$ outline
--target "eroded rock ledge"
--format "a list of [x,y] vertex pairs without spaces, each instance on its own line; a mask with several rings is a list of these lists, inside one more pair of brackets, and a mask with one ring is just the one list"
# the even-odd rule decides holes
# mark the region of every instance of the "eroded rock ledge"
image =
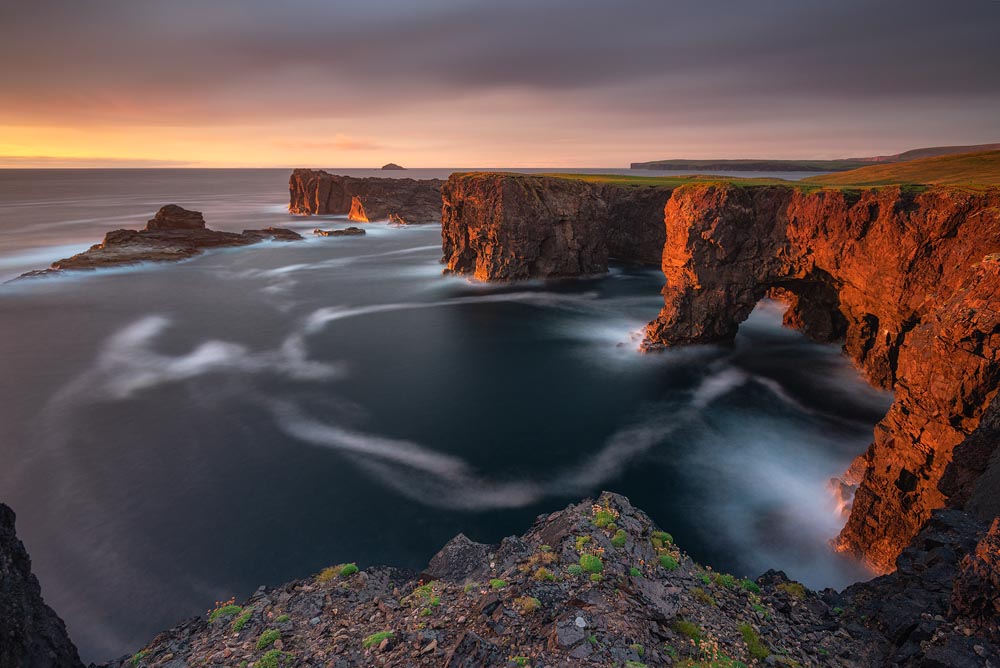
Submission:
[[48,269],[29,272],[21,276],[22,279],[56,274],[71,270],[89,270],[136,264],[143,262],[173,262],[190,258],[202,253],[205,249],[248,245],[271,239],[279,241],[302,240],[301,236],[292,230],[272,227],[236,233],[207,229],[202,213],[171,204],[162,207],[142,230],[119,229],[108,232],[102,242],[79,254],[53,262]]
[[506,280],[594,275],[606,273],[609,259],[648,265],[658,265],[664,241],[663,208],[671,193],[671,188],[602,184],[555,177],[500,173],[452,174],[442,189],[442,231],[444,262],[450,272],[470,275],[481,280]]
[[289,180],[289,211],[294,214],[307,215],[348,215],[349,219],[356,222],[387,221],[398,224],[422,224],[439,222],[441,218],[441,188],[443,181],[435,179],[421,180],[406,178],[401,179],[372,177],[362,178],[334,175],[322,170],[295,169]]

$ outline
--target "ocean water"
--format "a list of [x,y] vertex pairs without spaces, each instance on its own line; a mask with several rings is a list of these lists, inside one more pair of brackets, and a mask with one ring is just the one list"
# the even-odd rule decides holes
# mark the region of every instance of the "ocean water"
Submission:
[[[606,489],[629,495],[699,561],[742,576],[777,567],[813,587],[839,586],[866,576],[856,566],[831,553],[827,543],[843,523],[825,483],[864,450],[891,397],[868,387],[836,346],[817,345],[780,326],[781,306],[765,301],[742,327],[733,347],[702,346],[651,354],[637,353],[640,329],[660,310],[662,273],[616,265],[605,279],[489,285],[441,275],[440,228],[368,224],[365,237],[319,238],[212,252],[184,263],[103,271],[0,285],[0,499],[14,508],[47,601],[62,616],[87,661],[134,652],[159,631],[225,600],[347,561],[418,569],[458,531],[489,543],[525,530],[536,516]],[[0,278],[7,279],[87,247],[113,227],[142,225],[160,205],[172,202],[204,211],[210,227],[236,230],[277,224],[300,230],[348,225],[343,217],[299,218],[286,213],[288,170],[0,170]],[[451,170],[413,171],[404,176],[444,176]]]

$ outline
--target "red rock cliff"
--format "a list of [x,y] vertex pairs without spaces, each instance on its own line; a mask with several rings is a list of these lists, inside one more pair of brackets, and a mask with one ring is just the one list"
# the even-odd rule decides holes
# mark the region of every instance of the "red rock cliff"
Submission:
[[444,261],[451,272],[473,275],[480,280],[507,280],[592,275],[606,272],[609,258],[644,264],[658,264],[664,240],[663,207],[670,195],[670,188],[605,185],[554,177],[496,173],[453,174],[442,189],[442,230]]
[[348,215],[350,219],[360,222],[387,220],[402,224],[436,223],[440,220],[441,204],[440,190],[443,181],[435,179],[421,180],[371,177],[362,178],[334,175],[322,170],[295,169],[289,180],[289,211],[294,214],[311,215]]
[[[1000,191],[972,192],[954,188],[935,188],[914,196],[894,186],[852,194],[839,191],[806,192],[790,187],[685,186],[677,190],[665,208],[666,240],[662,257],[665,305],[659,317],[647,327],[647,347],[730,340],[761,297],[776,290],[792,304],[786,321],[821,339],[846,337],[845,349],[876,385],[895,390],[895,402],[876,428],[874,442],[852,469],[861,475],[850,517],[837,542],[838,548],[860,557],[878,571],[885,571],[934,509],[945,505],[950,496],[968,498],[983,464],[969,461],[960,444],[976,430],[997,389],[1000,322],[1000,264],[992,254],[1000,250]],[[995,450],[996,439],[979,435],[976,457],[983,460],[982,441]],[[949,469],[952,486],[938,486]]]

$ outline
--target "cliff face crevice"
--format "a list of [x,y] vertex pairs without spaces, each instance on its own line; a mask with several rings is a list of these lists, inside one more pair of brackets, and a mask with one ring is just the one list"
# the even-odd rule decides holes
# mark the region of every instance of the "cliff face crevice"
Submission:
[[401,179],[372,177],[362,178],[334,175],[322,170],[295,169],[289,179],[289,211],[294,214],[307,215],[348,215],[349,219],[358,222],[365,222],[386,220],[399,224],[420,224],[440,221],[441,205],[441,188],[443,181],[435,179],[420,180],[408,178]]
[[444,262],[449,272],[470,275],[481,280],[508,280],[596,275],[606,273],[609,259],[648,265],[658,264],[664,240],[663,207],[670,195],[671,188],[617,186],[553,177],[490,173],[454,174],[442,188],[442,231]]
[[[665,305],[659,317],[647,327],[646,348],[730,340],[761,297],[769,293],[791,304],[784,322],[821,341],[844,339],[844,348],[875,385],[895,390],[895,402],[876,428],[874,443],[852,468],[861,474],[849,521],[836,542],[839,549],[857,555],[878,571],[887,571],[930,514],[954,496],[954,506],[971,494],[995,441],[972,448],[958,448],[975,430],[997,391],[1000,265],[992,254],[1000,250],[1000,191],[976,192],[939,188],[914,195],[893,186],[852,195],[837,191],[804,192],[791,187],[684,186],[676,191],[665,209],[666,240],[662,258]],[[953,468],[950,484],[940,485],[948,467]]]

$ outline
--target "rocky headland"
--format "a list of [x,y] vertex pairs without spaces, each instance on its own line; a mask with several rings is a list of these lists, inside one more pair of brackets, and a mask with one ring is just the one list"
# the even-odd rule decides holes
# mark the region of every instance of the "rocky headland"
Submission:
[[[713,570],[694,561],[645,515],[621,496],[605,492],[595,501],[586,501],[540,517],[526,534],[488,546],[459,535],[448,543],[420,573],[339,563],[311,577],[275,587],[261,587],[244,602],[222,602],[204,616],[190,619],[160,634],[133,654],[104,665],[115,668],[184,668],[190,666],[305,667],[344,668],[373,666],[455,668],[578,666],[654,667],[827,666],[858,668],[882,666],[963,668],[967,666],[1000,667],[995,601],[1000,594],[999,523],[989,527],[955,511],[939,511],[899,560],[896,572],[839,592],[813,592],[773,570],[753,580]],[[0,637],[18,640],[3,644],[5,667],[81,666],[61,623],[41,600],[21,545],[13,536],[13,513],[0,505],[0,564],[4,569],[3,609]],[[12,554],[16,565],[12,580],[8,574]]]
[[305,215],[347,215],[350,220],[358,222],[387,221],[397,224],[418,224],[435,223],[441,220],[441,188],[443,181],[435,179],[424,180],[370,177],[358,178],[331,174],[322,170],[295,169],[289,179],[289,211],[294,214]]
[[450,272],[470,275],[480,280],[507,280],[580,276],[606,273],[610,259],[645,265],[659,265],[664,240],[663,209],[672,192],[671,187],[606,184],[551,176],[504,173],[468,173],[452,175],[442,189],[442,219],[443,261]]
[[[710,183],[641,189],[569,179],[497,173],[454,175],[443,188],[443,249],[447,270],[489,280],[578,276],[605,272],[609,257],[641,261],[657,249],[665,276],[663,312],[647,327],[645,348],[732,341],[740,324],[764,296],[771,295],[789,303],[785,323],[820,341],[845,341],[844,349],[876,386],[894,390],[896,401],[876,428],[874,443],[851,467],[844,486],[856,489],[849,521],[837,541],[838,549],[859,557],[878,572],[887,572],[936,507],[967,507],[984,520],[996,515],[1000,457],[996,455],[997,421],[990,408],[997,390],[1000,318],[1000,189],[948,187],[919,188],[829,189],[811,186]],[[666,205],[658,217],[665,234],[648,232],[657,199]],[[628,249],[613,240],[620,235],[634,242]]]
[[266,240],[287,241],[302,240],[301,236],[292,230],[273,227],[236,233],[207,229],[202,213],[188,210],[172,203],[161,208],[142,230],[119,229],[108,232],[102,242],[79,254],[53,262],[48,269],[29,272],[19,278],[28,278],[56,274],[68,271],[89,270],[129,265],[145,262],[174,262],[200,255],[205,249],[250,245]]

